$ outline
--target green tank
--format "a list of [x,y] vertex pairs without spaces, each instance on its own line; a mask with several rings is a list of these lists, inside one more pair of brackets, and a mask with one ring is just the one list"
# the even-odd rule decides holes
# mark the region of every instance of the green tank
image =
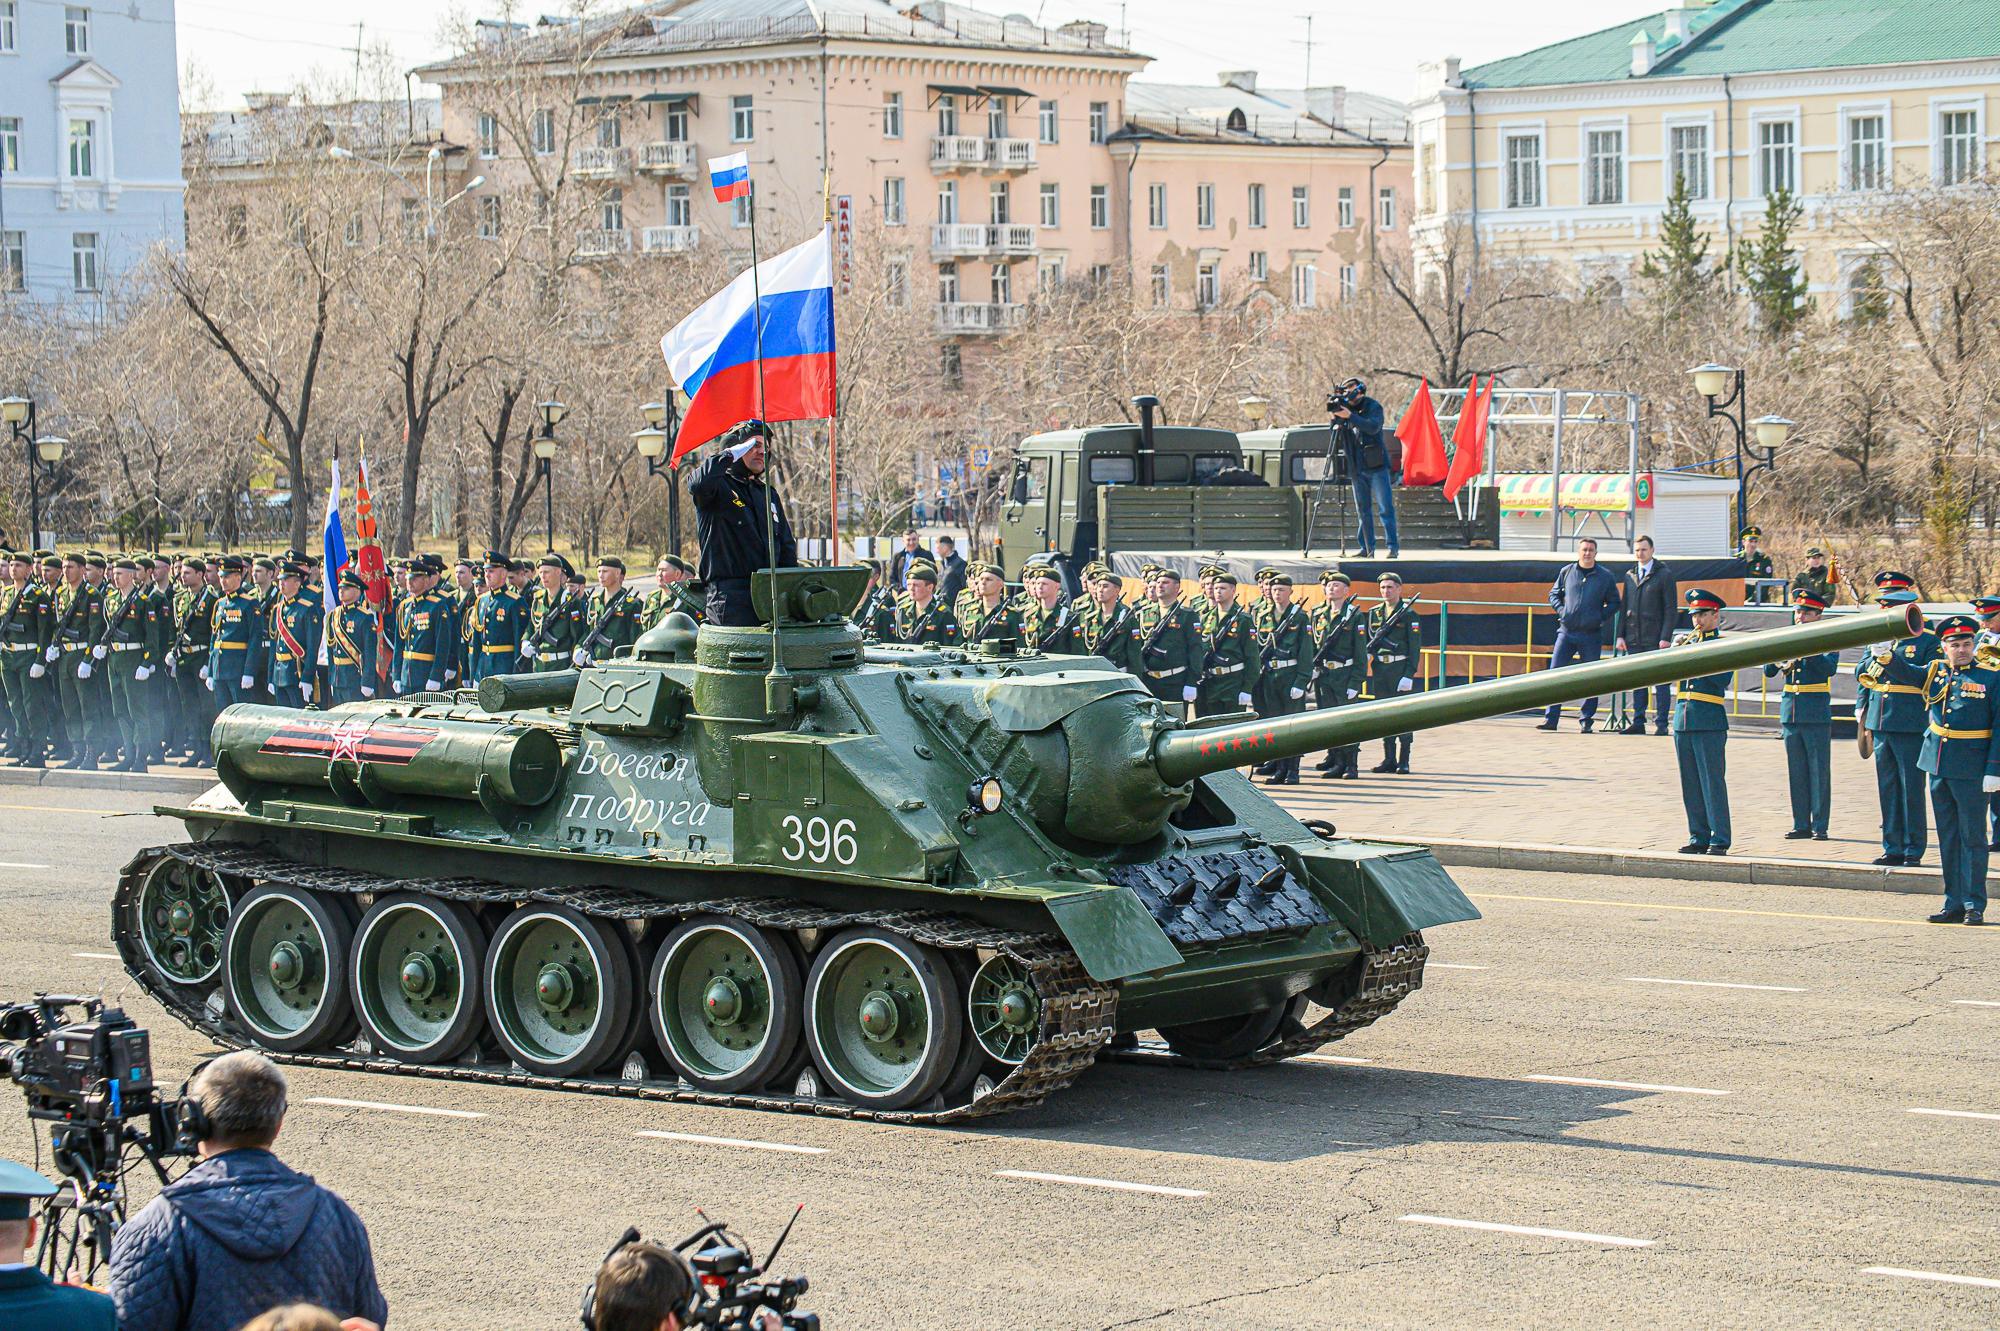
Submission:
[[856,602],[867,572],[838,567],[759,574],[753,595],[777,629],[702,626],[672,615],[624,657],[578,672],[492,677],[471,692],[349,704],[322,714],[240,703],[219,716],[213,735],[220,785],[168,814],[186,821],[190,840],[143,851],[122,871],[111,931],[128,970],[171,1011],[206,1036],[302,1064],[915,1122],[951,1122],[1038,1102],[1141,1031],[1157,1031],[1172,1054],[1206,1066],[1253,1066],[1311,1050],[1382,1017],[1422,984],[1425,930],[1479,915],[1427,850],[1339,838],[1327,823],[1300,823],[1234,770],[1253,761],[1907,634],[1911,607],[1267,722],[1239,716],[1193,725],[1097,658],[864,646],[841,610]]

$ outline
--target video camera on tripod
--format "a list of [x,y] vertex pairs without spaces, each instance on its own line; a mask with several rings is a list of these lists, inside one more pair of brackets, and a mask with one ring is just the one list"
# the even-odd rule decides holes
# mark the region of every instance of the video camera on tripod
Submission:
[[[798,1301],[809,1289],[809,1280],[802,1275],[760,1280],[774,1263],[804,1205],[794,1212],[761,1264],[756,1260],[748,1243],[723,1223],[711,1221],[698,1209],[704,1226],[671,1248],[688,1263],[694,1278],[694,1290],[686,1307],[673,1309],[683,1328],[707,1328],[711,1331],[759,1331],[773,1319],[786,1331],[820,1331],[819,1315],[795,1310]],[[598,1331],[595,1279],[584,1292],[579,1318],[586,1331]],[[628,1228],[606,1255],[605,1261],[634,1244],[649,1244],[636,1228]]]

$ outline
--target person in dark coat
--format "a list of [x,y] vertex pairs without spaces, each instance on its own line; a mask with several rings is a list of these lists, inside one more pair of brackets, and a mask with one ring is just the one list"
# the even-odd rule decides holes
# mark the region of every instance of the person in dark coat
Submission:
[[957,552],[955,539],[947,534],[937,539],[939,581],[938,592],[939,599],[947,606],[955,605],[957,598],[967,585],[967,560]]
[[[1600,659],[1606,623],[1618,609],[1618,580],[1596,561],[1597,541],[1585,537],[1577,543],[1577,561],[1559,572],[1547,596],[1558,617],[1558,631],[1548,668],[1556,669],[1574,662],[1593,662]],[[1583,733],[1591,733],[1599,701],[1594,695],[1583,700],[1579,712]],[[1539,729],[1553,731],[1557,728],[1562,708],[1560,703],[1549,705]]]
[[210,1125],[199,1145],[200,1162],[162,1192],[117,1233],[111,1257],[111,1290],[121,1331],[231,1331],[271,1307],[299,1301],[321,1305],[341,1318],[360,1317],[382,1327],[388,1308],[377,1283],[366,1229],[351,1208],[334,1193],[282,1163],[271,1150],[283,1121],[287,1093],[284,1075],[267,1058],[248,1050],[217,1057],[197,1074],[189,1088]]
[[[1622,578],[1622,634],[1617,643],[1619,651],[1637,654],[1667,647],[1673,638],[1679,607],[1679,593],[1672,570],[1655,556],[1653,542],[1649,536],[1640,536],[1635,543],[1636,564]],[[1663,683],[1653,690],[1655,735],[1666,735],[1672,715],[1671,686]],[[1639,689],[1632,692],[1632,714],[1621,733],[1644,734],[1646,726],[1648,690]]]
[[1358,542],[1362,559],[1375,557],[1374,516],[1379,507],[1390,559],[1399,558],[1400,543],[1393,496],[1393,467],[1383,434],[1385,415],[1380,402],[1366,395],[1363,381],[1351,378],[1338,390],[1342,401],[1331,411],[1335,436],[1345,457],[1347,472],[1356,495],[1358,519]]
[[0,1326],[10,1331],[115,1331],[118,1319],[113,1301],[102,1293],[71,1285],[58,1285],[32,1261],[38,1228],[32,1210],[58,1191],[55,1184],[34,1170],[10,1161],[0,1160]]
[[707,586],[708,622],[728,626],[751,626],[759,622],[752,607],[749,582],[753,572],[769,567],[773,539],[778,568],[797,565],[797,545],[780,497],[766,484],[765,424],[751,419],[723,436],[723,446],[696,470],[687,487],[696,509],[700,578]]
[[922,545],[918,533],[912,529],[904,534],[902,547],[892,555],[889,566],[890,587],[897,592],[906,592],[909,574],[914,566],[920,563],[938,567],[938,557]]

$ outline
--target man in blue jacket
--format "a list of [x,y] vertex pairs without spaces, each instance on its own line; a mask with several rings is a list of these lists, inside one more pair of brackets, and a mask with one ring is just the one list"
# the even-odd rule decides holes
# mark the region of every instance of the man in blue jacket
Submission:
[[[1763,667],[1766,677],[1784,676],[1780,707],[1780,728],[1786,754],[1793,826],[1784,838],[1827,840],[1830,808],[1831,681],[1838,669],[1838,651],[1803,657],[1784,665],[1768,664]],[[1815,591],[1801,590],[1794,592],[1795,622],[1803,624],[1820,620],[1828,601]]]
[[[1726,671],[1680,681],[1676,686],[1672,725],[1683,801],[1689,827],[1689,841],[1679,853],[1725,855],[1733,837],[1726,783],[1725,752],[1728,729],[1727,692],[1734,672]],[[1695,630],[1676,639],[1675,645],[1718,639],[1722,598],[1706,588],[1692,588],[1684,595]]]
[[1364,382],[1356,378],[1347,381],[1328,398],[1334,438],[1339,441],[1357,500],[1360,557],[1375,557],[1374,510],[1380,508],[1390,559],[1399,557],[1399,538],[1393,496],[1393,472],[1387,447],[1382,435],[1386,414],[1378,401],[1366,395]]
[[240,1051],[220,1056],[197,1073],[189,1089],[206,1120],[199,1144],[200,1162],[164,1190],[118,1233],[112,1250],[111,1289],[121,1331],[230,1331],[276,1305],[304,1302],[327,1308],[338,1318],[363,1318],[379,1327],[386,1323],[387,1307],[377,1283],[366,1228],[338,1196],[283,1164],[272,1152],[286,1109],[287,1083],[277,1067],[256,1052]]
[[1931,923],[1983,925],[1987,896],[1986,796],[2000,791],[2000,672],[1973,664],[1979,626],[1970,616],[1950,616],[1936,626],[1941,655],[1920,668],[1908,664],[1900,653],[1885,648],[1875,654],[1887,678],[1899,684],[1917,683],[1926,712],[1926,728],[1919,763],[1927,778],[1937,828],[1945,899],[1942,912],[1928,917]]
[[[1597,541],[1585,537],[1577,543],[1577,561],[1558,573],[1547,597],[1558,618],[1558,631],[1548,668],[1556,669],[1576,661],[1593,662],[1600,659],[1606,621],[1614,617],[1619,609],[1618,580],[1597,562]],[[1583,733],[1592,732],[1599,700],[1593,695],[1583,700],[1579,711]],[[1557,730],[1562,704],[1552,704],[1546,709],[1544,722],[1536,728],[1549,731]]]

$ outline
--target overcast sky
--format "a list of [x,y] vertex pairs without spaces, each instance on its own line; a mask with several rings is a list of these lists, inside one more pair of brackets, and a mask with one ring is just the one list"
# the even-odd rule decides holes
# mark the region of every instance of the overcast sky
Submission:
[[[1084,17],[1131,28],[1133,45],[1156,60],[1142,77],[1170,82],[1208,82],[1219,69],[1255,68],[1269,86],[1300,86],[1307,77],[1306,14],[1312,14],[1311,79],[1408,99],[1417,63],[1456,54],[1469,65],[1596,29],[1663,6],[1628,0],[1540,0],[1529,6],[1488,0],[1409,0],[1393,5],[1329,4],[1293,0],[972,0],[976,7],[995,13],[1023,13],[1047,25]],[[179,54],[190,92],[205,104],[236,107],[246,92],[352,80],[358,24],[364,46],[387,45],[396,68],[409,68],[442,52],[441,30],[453,14],[495,17],[507,6],[499,0],[177,0]],[[544,12],[525,0],[512,6],[516,17]],[[548,0],[546,11],[561,10],[560,0]]]

